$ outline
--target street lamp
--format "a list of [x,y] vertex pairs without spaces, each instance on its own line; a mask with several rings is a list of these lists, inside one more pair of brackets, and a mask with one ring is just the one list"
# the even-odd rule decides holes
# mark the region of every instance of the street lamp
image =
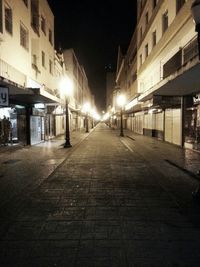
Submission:
[[125,95],[122,94],[118,95],[117,100],[118,107],[119,106],[121,107],[120,114],[121,121],[120,126],[120,136],[122,137],[124,136],[123,129],[123,110],[126,100]]
[[193,2],[191,6],[191,11],[195,24],[195,31],[196,31],[198,35],[197,36],[198,45],[199,59],[200,61],[200,0],[193,0]]
[[66,112],[65,123],[66,127],[65,134],[65,141],[64,148],[68,148],[72,146],[70,142],[70,135],[69,118],[69,107],[68,109],[69,102],[69,98],[72,94],[73,88],[73,84],[69,77],[65,77],[61,80],[60,87],[60,91],[62,96],[64,96],[65,100],[65,108]]
[[88,115],[90,111],[91,107],[90,108],[90,103],[88,102],[84,104],[83,107],[82,111],[86,114],[85,119],[86,129],[86,133],[90,132],[89,131]]

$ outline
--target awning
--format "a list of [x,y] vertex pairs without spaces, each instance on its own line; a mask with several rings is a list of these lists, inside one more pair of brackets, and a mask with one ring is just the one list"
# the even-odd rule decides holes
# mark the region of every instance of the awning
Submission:
[[45,103],[60,103],[60,99],[58,97],[51,94],[44,89],[46,88],[29,88],[19,87],[19,86],[12,83],[9,83],[4,81],[0,81],[0,84],[4,86],[9,88],[9,103],[12,104],[19,104],[24,105],[28,104]]

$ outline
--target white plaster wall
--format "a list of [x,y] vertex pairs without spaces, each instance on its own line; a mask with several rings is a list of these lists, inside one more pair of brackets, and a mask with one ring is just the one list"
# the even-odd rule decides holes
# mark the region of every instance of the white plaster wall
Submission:
[[[40,37],[32,30],[31,23],[30,0],[28,7],[20,0],[3,0],[3,40],[0,46],[0,59],[1,59],[8,64],[26,76],[35,81],[40,84],[43,84],[52,89],[56,88],[55,87],[55,81],[53,77],[49,72],[49,59],[51,59],[54,65],[54,17],[48,5],[47,0],[39,0],[39,8],[40,20],[41,18],[41,13],[45,17],[46,21],[46,37],[43,33],[40,28]],[[11,7],[13,15],[13,34],[11,35],[5,30],[4,13],[4,7],[6,3]],[[20,21],[27,28],[29,35],[29,46],[28,51],[20,45]],[[33,50],[37,52],[38,60],[38,68],[40,72],[37,76],[32,67],[32,52]],[[41,53],[42,49],[46,55],[46,68],[42,67],[41,62]],[[53,37],[53,44],[51,45],[49,41],[48,32],[48,28],[51,28]],[[35,45],[34,49],[32,46],[33,42]],[[14,79],[14,75],[12,75],[12,79]],[[41,20],[40,23],[41,26]]]
[[[162,78],[162,68],[163,64],[177,52],[179,48],[185,45],[196,35],[190,11],[191,2],[192,1],[188,0],[184,7],[183,7],[176,16],[176,1],[164,0],[159,11],[140,46],[138,48],[138,91],[141,93],[146,91],[153,86],[158,83]],[[162,34],[162,15],[168,8],[169,25],[168,29],[163,36]],[[140,69],[139,60],[140,54],[142,54],[144,60],[144,50],[147,43],[149,47],[149,55],[141,68]],[[157,37],[157,45],[152,49],[152,32],[156,29]],[[142,24],[144,25],[145,16],[141,16],[141,20],[139,21],[138,30]],[[147,0],[148,4],[146,8],[150,8],[149,6],[151,2]],[[146,13],[144,10],[144,14]]]

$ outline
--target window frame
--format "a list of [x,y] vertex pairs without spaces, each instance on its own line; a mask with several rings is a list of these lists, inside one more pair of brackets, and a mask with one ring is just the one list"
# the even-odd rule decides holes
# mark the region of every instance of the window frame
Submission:
[[142,55],[141,53],[139,57],[140,59],[140,67],[141,67],[143,63],[142,60]]
[[152,0],[152,10],[154,10],[156,8],[157,4],[157,0]]
[[50,58],[49,60],[49,73],[52,74],[53,74],[53,62]]
[[145,60],[149,55],[149,49],[148,42],[145,46]]
[[185,3],[185,0],[176,0],[176,13],[177,15]]
[[[7,32],[8,33],[12,35],[13,35],[13,14],[12,9],[5,1],[4,11],[4,15],[5,29]],[[6,12],[8,11],[6,11],[7,9],[10,13],[10,14]]]
[[145,25],[147,26],[149,22],[149,12],[147,11],[145,15]]
[[49,29],[49,38],[48,38],[51,45],[53,45],[53,33],[51,29]]
[[157,42],[157,34],[155,29],[152,33],[152,48],[156,46]]
[[46,67],[46,56],[44,51],[42,49],[41,53],[42,61],[42,65],[45,69]]
[[24,3],[27,8],[28,6],[28,0],[22,0]]
[[162,18],[162,34],[164,34],[168,28],[169,27],[169,23],[168,10],[167,10],[163,13]]
[[41,17],[41,28],[42,32],[46,35],[46,20],[44,16],[42,14]]
[[25,49],[28,51],[29,49],[29,33],[27,28],[20,20],[20,45]]

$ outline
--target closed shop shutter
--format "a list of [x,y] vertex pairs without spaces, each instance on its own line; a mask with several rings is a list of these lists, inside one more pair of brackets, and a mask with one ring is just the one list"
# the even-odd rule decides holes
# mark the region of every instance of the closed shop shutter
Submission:
[[155,116],[155,128],[156,130],[163,131],[163,112],[161,113],[156,113]]
[[179,109],[174,109],[173,112],[173,128],[172,139],[174,144],[181,145],[181,110]]
[[165,141],[169,142],[174,144],[181,145],[181,110],[179,109],[167,109],[165,112]]

